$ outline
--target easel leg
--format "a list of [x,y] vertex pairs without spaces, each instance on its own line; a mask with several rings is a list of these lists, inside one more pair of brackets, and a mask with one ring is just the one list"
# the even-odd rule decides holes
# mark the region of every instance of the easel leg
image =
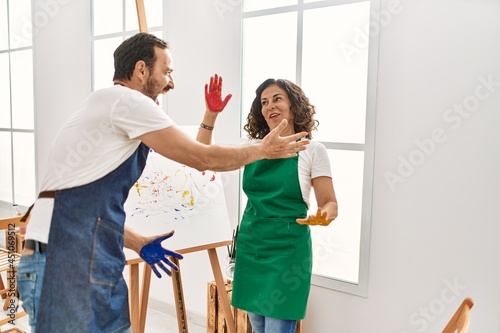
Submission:
[[226,321],[228,329],[228,333],[236,333],[236,330],[234,318],[230,308],[230,304],[228,295],[226,291],[223,277],[221,271],[220,265],[218,259],[217,253],[215,248],[211,248],[207,250],[210,260],[217,288],[218,294],[220,298]]
[[140,309],[139,307],[140,314],[139,333],[145,333],[145,326],[146,320],[149,295],[151,276],[152,269],[149,265],[145,263],[144,266],[143,279],[142,283],[141,300]]
[[139,288],[138,284],[139,278],[139,263],[129,265],[130,287],[129,293],[130,313],[131,325],[132,333],[139,333]]
[[188,325],[183,294],[182,284],[180,272],[180,267],[178,259],[170,256],[170,261],[179,267],[179,271],[172,271],[172,280],[175,300],[179,333],[188,333]]
[[148,32],[148,29],[146,19],[146,15],[145,11],[144,0],[136,0],[136,8],[138,16],[139,27],[139,31],[142,32]]

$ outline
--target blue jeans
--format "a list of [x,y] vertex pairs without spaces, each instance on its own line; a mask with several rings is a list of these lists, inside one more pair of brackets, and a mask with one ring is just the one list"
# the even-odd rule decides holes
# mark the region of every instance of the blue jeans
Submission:
[[31,255],[25,255],[21,257],[17,272],[17,279],[19,295],[22,302],[22,306],[28,315],[31,328],[31,333],[36,333],[36,318],[38,306],[40,299],[45,267],[46,257],[44,253],[40,253],[38,249]]
[[[25,255],[21,257],[17,272],[17,279],[19,295],[22,302],[22,306],[28,315],[31,329],[31,333],[36,333],[36,326],[37,311],[40,301],[41,291],[45,269],[46,257],[45,253],[41,253],[37,250],[31,255]],[[72,328],[68,327],[66,329],[62,329],[61,332],[70,332]],[[131,328],[129,328],[121,333],[131,333]]]
[[297,320],[287,320],[272,318],[264,316],[249,312],[246,312],[250,320],[252,327],[254,333],[294,333],[296,330]]

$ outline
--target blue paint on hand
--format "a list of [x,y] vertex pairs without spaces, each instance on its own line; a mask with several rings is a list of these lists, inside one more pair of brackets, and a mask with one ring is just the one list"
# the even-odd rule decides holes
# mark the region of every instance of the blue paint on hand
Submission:
[[159,237],[150,242],[141,248],[140,256],[145,262],[149,264],[154,272],[158,278],[161,278],[161,274],[156,267],[157,266],[167,273],[171,277],[171,271],[163,264],[165,263],[173,269],[178,271],[178,267],[170,261],[169,257],[173,257],[179,259],[183,259],[182,255],[173,251],[168,250],[162,247],[161,243],[172,236],[174,232],[173,231],[168,234]]

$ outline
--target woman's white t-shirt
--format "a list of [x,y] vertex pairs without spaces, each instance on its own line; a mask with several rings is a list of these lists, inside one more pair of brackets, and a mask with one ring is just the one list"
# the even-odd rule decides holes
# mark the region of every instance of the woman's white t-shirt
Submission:
[[[109,88],[98,90],[92,93],[77,113],[70,118],[59,133],[49,155],[48,167],[42,181],[40,190],[44,191],[65,189],[88,184],[105,176],[117,168],[131,156],[140,144],[138,137],[146,133],[166,128],[174,124],[170,117],[152,99],[137,91],[120,85],[116,85]],[[32,211],[25,238],[47,243],[48,240],[54,200],[50,198],[37,199]]]

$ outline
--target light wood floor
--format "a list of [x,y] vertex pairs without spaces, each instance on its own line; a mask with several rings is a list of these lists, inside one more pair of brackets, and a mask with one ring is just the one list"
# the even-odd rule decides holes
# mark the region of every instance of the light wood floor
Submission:
[[[156,309],[150,307],[148,310],[145,333],[178,333],[178,327],[176,317]],[[28,317],[26,316],[15,321],[16,327],[23,330],[27,333],[31,333],[28,321]],[[206,327],[201,326],[194,323],[188,322],[188,328],[190,333],[206,333]],[[9,324],[2,326],[1,331],[2,332],[11,328],[15,326]]]

